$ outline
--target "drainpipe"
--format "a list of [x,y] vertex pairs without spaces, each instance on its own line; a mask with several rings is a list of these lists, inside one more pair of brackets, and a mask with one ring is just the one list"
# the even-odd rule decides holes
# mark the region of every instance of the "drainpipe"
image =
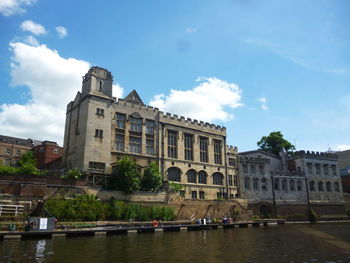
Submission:
[[305,179],[306,189],[307,196],[308,208],[310,214],[311,212],[311,206],[309,194],[309,190],[308,181],[305,175]]
[[274,215],[276,219],[277,217],[277,210],[275,197],[274,184],[274,178],[275,177],[271,176],[272,188],[273,201]]
[[225,173],[226,189],[226,200],[228,200],[228,191],[229,193],[228,186],[228,174],[227,159],[227,149],[226,140],[226,136],[224,136],[224,155],[225,159],[224,157],[225,163]]

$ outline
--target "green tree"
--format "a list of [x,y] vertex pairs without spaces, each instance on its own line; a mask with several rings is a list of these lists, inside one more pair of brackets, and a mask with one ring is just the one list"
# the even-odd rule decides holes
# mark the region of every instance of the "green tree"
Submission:
[[150,166],[144,170],[144,174],[141,180],[141,190],[146,191],[150,191],[154,192],[159,190],[162,186],[162,177],[159,171],[159,167],[158,166],[155,162],[151,162]]
[[17,164],[18,168],[17,168],[19,173],[30,174],[36,175],[40,175],[41,173],[36,167],[36,160],[33,152],[31,151],[27,151],[22,155]]
[[272,132],[267,136],[263,136],[259,142],[256,143],[259,147],[259,149],[273,154],[278,155],[281,151],[285,151],[288,152],[292,150],[295,150],[295,146],[285,139],[283,138],[283,134],[279,131],[274,131],[276,132]]
[[135,191],[140,190],[140,187],[141,175],[137,166],[135,162],[132,158],[128,157],[122,157],[118,162],[116,166],[114,167],[113,168],[111,181],[109,187],[109,188],[113,189],[117,189],[122,191],[126,193],[131,193]]

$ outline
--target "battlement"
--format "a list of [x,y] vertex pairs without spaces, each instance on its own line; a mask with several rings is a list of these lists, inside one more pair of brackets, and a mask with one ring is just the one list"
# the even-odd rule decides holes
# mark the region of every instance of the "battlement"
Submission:
[[280,170],[272,170],[274,171],[270,171],[271,175],[273,176],[290,177],[302,177],[304,176],[303,173],[296,171],[290,171],[286,170],[288,171]]
[[227,153],[231,153],[238,154],[238,148],[235,146],[229,145],[225,146],[227,147]]
[[322,159],[333,160],[337,160],[338,158],[336,154],[328,152],[323,152],[307,151],[302,150],[294,152],[293,152],[288,155],[289,159],[309,158],[316,159]]
[[160,111],[159,110],[159,108],[146,105],[132,103],[120,98],[117,98],[119,99],[115,102],[118,104],[127,107],[142,110],[156,112]]
[[96,77],[108,80],[113,80],[113,76],[111,72],[106,69],[96,66],[94,66],[89,69],[89,71],[84,75],[83,80],[83,82],[85,82],[90,79],[91,75],[95,76]]

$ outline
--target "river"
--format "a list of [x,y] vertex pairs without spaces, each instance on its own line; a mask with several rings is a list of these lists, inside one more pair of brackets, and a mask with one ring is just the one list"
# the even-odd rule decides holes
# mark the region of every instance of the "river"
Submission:
[[320,223],[315,225],[303,224],[288,224],[265,228],[249,228],[172,232],[164,233],[160,232],[144,234],[134,234],[111,236],[82,237],[33,240],[5,240],[0,243],[0,262],[56,262],[60,263],[69,262],[146,262],[209,262],[213,263],[218,262],[268,263],[325,262],[350,262],[350,223],[328,224]]

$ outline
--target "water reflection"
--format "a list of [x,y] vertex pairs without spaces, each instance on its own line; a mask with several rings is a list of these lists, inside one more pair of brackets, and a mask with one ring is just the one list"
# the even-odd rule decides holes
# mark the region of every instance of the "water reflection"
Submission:
[[46,240],[41,240],[37,241],[36,247],[36,251],[35,256],[36,262],[42,263],[43,261],[44,263],[44,255],[46,243]]

